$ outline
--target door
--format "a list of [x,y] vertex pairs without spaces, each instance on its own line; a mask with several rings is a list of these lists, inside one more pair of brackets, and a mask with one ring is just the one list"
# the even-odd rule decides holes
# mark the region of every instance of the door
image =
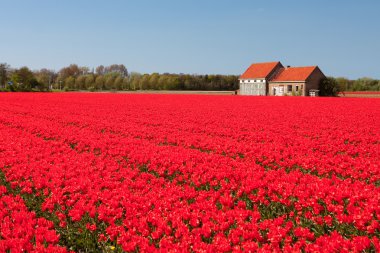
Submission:
[[278,96],[283,96],[284,94],[284,87],[282,86],[274,86],[273,89],[273,95]]

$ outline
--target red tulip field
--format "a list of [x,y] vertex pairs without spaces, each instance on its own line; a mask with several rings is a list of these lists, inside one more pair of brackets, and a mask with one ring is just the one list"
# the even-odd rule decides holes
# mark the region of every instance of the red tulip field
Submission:
[[370,98],[274,97],[89,93],[0,93],[0,252],[244,252],[380,252],[380,99]]

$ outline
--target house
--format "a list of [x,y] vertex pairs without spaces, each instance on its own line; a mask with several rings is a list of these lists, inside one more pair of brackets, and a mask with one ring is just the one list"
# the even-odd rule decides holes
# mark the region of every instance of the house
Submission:
[[285,67],[279,62],[269,62],[265,63],[254,63],[239,77],[240,91],[240,95],[251,95],[264,96],[268,95],[273,96],[296,95],[305,96],[309,95],[309,90],[318,90],[320,81],[326,78],[318,66],[304,67],[291,67],[289,66]]

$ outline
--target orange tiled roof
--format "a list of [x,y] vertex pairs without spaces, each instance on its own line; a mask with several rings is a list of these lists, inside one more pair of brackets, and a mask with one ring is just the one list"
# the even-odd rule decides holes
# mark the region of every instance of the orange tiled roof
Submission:
[[318,66],[311,66],[309,67],[290,67],[281,69],[279,72],[271,81],[275,82],[278,81],[306,81],[306,80],[317,67]]
[[240,79],[246,79],[263,78],[267,78],[268,76],[275,67],[279,64],[282,64],[279,62],[268,62],[266,63],[255,63],[250,66],[240,77]]

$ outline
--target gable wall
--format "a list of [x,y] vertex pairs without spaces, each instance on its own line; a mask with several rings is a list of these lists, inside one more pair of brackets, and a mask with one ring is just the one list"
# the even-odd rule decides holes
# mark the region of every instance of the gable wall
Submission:
[[306,83],[306,88],[305,90],[306,96],[309,96],[309,93],[310,89],[314,89],[319,90],[319,83],[320,83],[322,79],[326,78],[324,74],[321,72],[319,68],[316,68],[312,73],[308,79]]

